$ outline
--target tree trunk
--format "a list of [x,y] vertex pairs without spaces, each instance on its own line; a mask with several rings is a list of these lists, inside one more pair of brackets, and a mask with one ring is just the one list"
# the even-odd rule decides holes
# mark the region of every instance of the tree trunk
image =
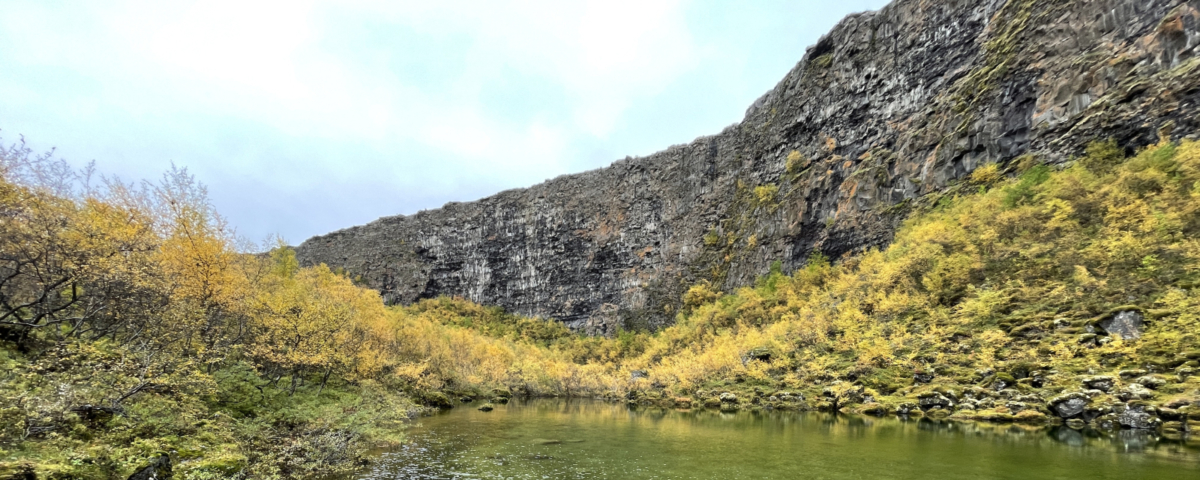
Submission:
[[330,367],[325,373],[322,380],[320,387],[318,391],[318,397],[322,393],[331,374],[334,367]]

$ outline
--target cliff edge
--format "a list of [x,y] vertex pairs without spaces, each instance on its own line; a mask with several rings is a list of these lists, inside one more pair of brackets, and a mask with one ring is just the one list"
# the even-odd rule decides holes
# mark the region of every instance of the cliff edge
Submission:
[[743,121],[719,133],[645,157],[619,160],[607,168],[559,177],[532,187],[406,216],[391,217],[309,239],[295,249],[302,264],[343,268],[395,304],[443,295],[458,296],[530,316],[554,318],[592,334],[610,334],[621,328],[654,328],[670,322],[688,285],[707,280],[725,291],[749,284],[776,264],[788,273],[816,252],[832,257],[884,243],[912,205],[953,191],[976,168],[987,163],[1066,162],[1093,140],[1111,138],[1135,147],[1200,131],[1200,60],[1194,58],[1200,39],[1200,2],[1172,0],[898,0],[878,11],[851,15],[809,49],[782,81],[749,108]]

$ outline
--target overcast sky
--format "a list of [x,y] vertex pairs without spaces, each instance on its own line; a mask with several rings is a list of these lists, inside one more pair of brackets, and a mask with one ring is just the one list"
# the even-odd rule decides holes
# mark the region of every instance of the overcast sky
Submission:
[[35,149],[57,148],[59,156],[79,165],[94,159],[100,171],[131,180],[157,177],[173,163],[187,168],[208,186],[212,200],[243,236],[257,240],[279,233],[290,243],[385,216],[435,208],[449,201],[468,201],[569,173],[601,167],[626,156],[642,156],[716,132],[740,119],[752,101],[774,86],[816,40],[847,13],[882,8],[885,0],[599,1],[246,1],[177,2],[0,0],[0,137],[9,144],[23,134]]

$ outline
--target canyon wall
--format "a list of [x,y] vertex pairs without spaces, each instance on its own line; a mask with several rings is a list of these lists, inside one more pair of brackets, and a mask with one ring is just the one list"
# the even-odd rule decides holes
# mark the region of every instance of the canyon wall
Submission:
[[343,269],[396,304],[443,295],[458,296],[526,315],[553,318],[591,334],[610,334],[621,328],[656,328],[672,321],[686,287],[704,281],[726,291],[751,284],[775,265],[789,273],[817,251],[830,257],[885,244],[906,213],[964,188],[963,179],[981,165],[994,162],[1013,171],[1035,161],[1063,165],[1094,139],[1114,138],[1131,148],[1192,134],[1200,120],[1200,60],[1194,58],[1200,38],[1200,2],[1171,0],[898,0],[878,11],[850,15],[807,51],[780,83],[750,106],[743,121],[719,133],[645,157],[621,159],[607,168],[559,177],[534,186],[407,216],[395,216],[309,239],[296,249],[303,265],[323,263]]

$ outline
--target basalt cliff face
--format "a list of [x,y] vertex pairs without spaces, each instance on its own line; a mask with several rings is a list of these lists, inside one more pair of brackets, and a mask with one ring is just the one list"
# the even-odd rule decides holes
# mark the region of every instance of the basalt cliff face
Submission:
[[752,283],[776,264],[786,272],[801,266],[815,251],[831,257],[888,242],[896,225],[914,206],[953,192],[974,169],[986,163],[1067,162],[1092,140],[1110,138],[1135,147],[1200,131],[1200,59],[1194,58],[1200,39],[1200,2],[1171,0],[898,0],[879,11],[850,15],[806,52],[796,67],[773,89],[749,107],[744,120],[720,133],[646,157],[621,160],[606,168],[557,178],[532,187],[406,216],[396,216],[309,239],[296,249],[302,263],[342,267],[394,303],[444,295],[459,296],[526,315],[554,318],[592,334],[610,334],[619,328],[656,327],[670,322],[687,287],[705,280],[726,291]]

